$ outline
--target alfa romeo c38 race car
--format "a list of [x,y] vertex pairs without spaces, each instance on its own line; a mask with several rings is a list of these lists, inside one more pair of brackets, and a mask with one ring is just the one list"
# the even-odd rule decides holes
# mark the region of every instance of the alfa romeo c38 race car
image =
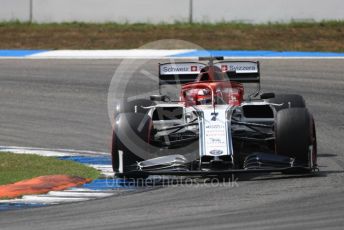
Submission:
[[[112,162],[115,176],[132,178],[145,177],[151,175],[177,175],[218,176],[230,175],[234,173],[257,173],[261,172],[306,173],[313,172],[317,167],[317,145],[315,125],[312,115],[306,107],[302,96],[293,94],[260,93],[260,73],[259,62],[245,61],[225,61],[220,57],[216,58],[200,58],[200,61],[207,61],[207,64],[200,62],[187,62],[159,64],[159,95],[153,95],[148,99],[138,99],[130,101],[124,101],[117,105],[115,112],[115,123],[113,128],[112,149]],[[247,82],[257,84],[257,89],[249,95],[244,94],[244,86]],[[174,100],[169,96],[161,93],[164,88],[178,91],[180,96]]]

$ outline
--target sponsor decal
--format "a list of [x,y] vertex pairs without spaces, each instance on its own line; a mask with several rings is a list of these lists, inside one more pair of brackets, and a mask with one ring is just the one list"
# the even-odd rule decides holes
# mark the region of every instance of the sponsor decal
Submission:
[[171,67],[163,67],[163,71],[166,72],[185,72],[189,71],[188,67],[175,67],[169,66]]
[[215,150],[211,150],[209,153],[212,155],[219,156],[217,155],[222,155],[223,153],[223,151],[221,150],[213,149]]
[[160,74],[196,74],[200,72],[200,69],[204,67],[206,65],[194,63],[166,63],[168,64],[164,64],[160,65]]
[[256,63],[250,62],[228,62],[224,63],[216,63],[214,64],[220,68],[222,72],[233,71],[237,72],[238,73],[257,73],[258,71],[258,66]]
[[210,138],[212,137],[209,138],[212,143],[217,144],[223,144],[224,143],[223,140],[222,140],[219,138]]
[[219,129],[224,129],[225,127],[225,125],[217,124],[210,124],[205,126],[207,127],[205,128],[214,130]]
[[229,67],[230,71],[255,71],[257,70],[256,66],[242,66],[234,65],[230,65]]

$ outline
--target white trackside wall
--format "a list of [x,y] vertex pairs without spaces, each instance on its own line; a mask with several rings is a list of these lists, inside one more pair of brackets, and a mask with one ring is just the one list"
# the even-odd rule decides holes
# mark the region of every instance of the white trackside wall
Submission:
[[285,22],[298,21],[344,20],[344,0],[328,0],[324,1],[312,0],[214,0],[133,0],[0,0],[0,21],[31,21],[40,23],[61,22],[87,22],[102,23],[106,22],[129,23],[159,23],[192,22],[213,22],[235,21],[251,23]]

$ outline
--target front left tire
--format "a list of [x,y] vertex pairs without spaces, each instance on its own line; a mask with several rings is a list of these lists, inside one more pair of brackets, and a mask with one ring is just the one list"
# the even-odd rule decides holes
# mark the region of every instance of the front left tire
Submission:
[[[124,173],[130,169],[134,165],[139,161],[143,161],[142,154],[145,151],[149,151],[151,134],[152,128],[152,120],[148,115],[140,113],[119,113],[116,117],[114,126],[113,131],[111,152],[112,158],[112,165],[114,172],[120,172]],[[138,153],[142,153],[140,157]]]

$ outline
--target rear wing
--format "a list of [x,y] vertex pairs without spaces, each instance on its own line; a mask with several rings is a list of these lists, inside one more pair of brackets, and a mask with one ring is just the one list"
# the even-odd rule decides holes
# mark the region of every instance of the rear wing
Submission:
[[226,73],[228,80],[237,82],[242,83],[258,83],[258,94],[260,89],[260,69],[258,61],[218,61],[214,63],[214,61],[219,59],[209,58],[201,59],[199,60],[210,60],[208,64],[201,63],[197,62],[189,62],[167,63],[159,63],[159,93],[162,94],[163,93],[167,95],[171,96],[180,90],[180,85],[192,82],[194,82],[198,76],[202,68],[211,65],[218,67],[221,71]]
[[[194,82],[200,72],[201,69],[207,66],[207,65],[203,63],[193,62],[181,62],[177,63],[167,63],[159,64],[159,85],[172,84],[183,84],[191,82]],[[259,62],[249,61],[223,61],[212,64],[222,70],[222,72],[226,72],[229,80],[238,82],[243,83],[260,83],[260,73]]]

